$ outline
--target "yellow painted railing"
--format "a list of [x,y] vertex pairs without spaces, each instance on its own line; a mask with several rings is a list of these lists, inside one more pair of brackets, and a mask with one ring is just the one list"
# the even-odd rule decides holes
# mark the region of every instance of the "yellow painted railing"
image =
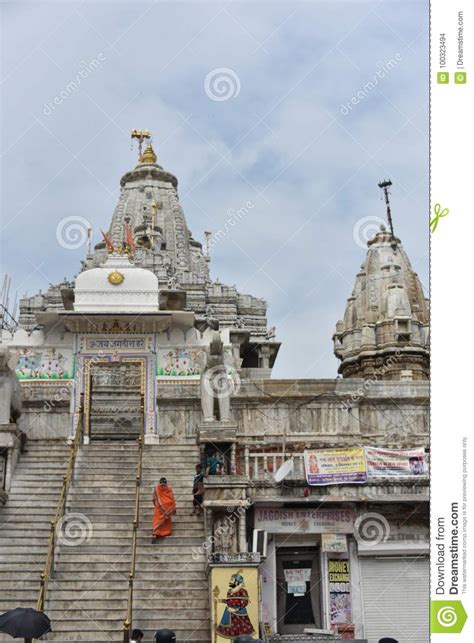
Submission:
[[44,607],[48,584],[50,578],[54,572],[55,552],[57,535],[56,530],[58,523],[64,515],[68,492],[73,476],[77,452],[81,442],[82,434],[82,425],[83,413],[81,408],[72,444],[66,472],[63,476],[63,482],[54,519],[50,522],[50,533],[46,560],[43,570],[40,575],[40,588],[37,603],[37,610],[44,611]]
[[133,609],[133,596],[136,560],[137,541],[138,533],[140,510],[140,491],[142,475],[142,459],[144,439],[144,426],[143,424],[140,437],[138,439],[138,447],[136,471],[135,482],[135,501],[132,538],[131,551],[131,559],[129,575],[128,598],[127,611],[123,629],[123,639],[124,643],[129,643],[132,629]]

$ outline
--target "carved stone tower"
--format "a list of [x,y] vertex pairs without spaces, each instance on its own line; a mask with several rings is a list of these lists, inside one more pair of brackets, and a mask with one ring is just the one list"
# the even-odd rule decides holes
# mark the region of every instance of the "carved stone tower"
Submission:
[[425,297],[418,276],[413,270],[399,239],[382,226],[369,242],[366,259],[357,275],[352,295],[348,298],[343,320],[338,321],[334,338],[334,352],[341,361],[338,371],[344,377],[396,380],[420,380],[429,378],[429,318],[428,301]]
[[[137,166],[121,178],[119,198],[104,242],[99,242],[82,263],[82,272],[98,268],[107,261],[108,254],[107,241],[118,253],[127,251],[127,231],[129,231],[134,245],[132,260],[135,267],[153,272],[157,279],[160,295],[160,309],[183,310],[194,313],[196,328],[202,332],[209,326],[227,332],[237,365],[261,377],[270,375],[280,344],[275,338],[274,329],[268,327],[266,313],[267,305],[263,299],[239,292],[235,285],[226,285],[210,276],[209,268],[210,256],[199,241],[194,239],[187,225],[184,212],[179,200],[176,177],[160,165],[150,142],[141,150],[142,141],[151,137],[149,131],[133,131],[131,136],[140,140],[140,152]],[[59,312],[73,305],[70,301],[75,285],[73,281],[51,286],[46,293],[24,298],[20,301],[20,326],[30,331],[36,326],[36,313],[54,310]]]

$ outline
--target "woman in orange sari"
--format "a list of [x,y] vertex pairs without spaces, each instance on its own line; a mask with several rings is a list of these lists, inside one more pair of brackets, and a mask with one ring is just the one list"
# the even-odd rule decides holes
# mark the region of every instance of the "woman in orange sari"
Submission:
[[155,543],[158,538],[170,535],[172,532],[172,523],[171,516],[176,513],[176,503],[172,489],[168,486],[166,478],[163,477],[155,488],[153,500],[154,507],[153,522],[153,535],[152,542]]

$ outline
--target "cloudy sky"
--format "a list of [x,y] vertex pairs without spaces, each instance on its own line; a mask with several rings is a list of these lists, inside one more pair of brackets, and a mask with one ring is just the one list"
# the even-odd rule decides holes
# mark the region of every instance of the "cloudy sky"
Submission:
[[77,272],[86,247],[62,248],[55,235],[59,224],[66,217],[82,217],[91,222],[98,242],[101,228],[107,228],[118,197],[120,176],[136,164],[136,150],[130,150],[130,129],[150,128],[159,163],[178,176],[181,199],[192,234],[202,242],[204,230],[222,230],[231,213],[250,203],[247,214],[212,249],[211,276],[268,300],[270,323],[283,343],[274,373],[278,377],[335,377],[337,367],[330,340],[365,254],[363,243],[385,212],[377,181],[391,177],[394,225],[425,288],[428,281],[428,1],[382,1],[373,3],[328,1],[180,2],[112,2],[3,3],[2,130],[2,269],[12,276],[13,290],[31,294]]

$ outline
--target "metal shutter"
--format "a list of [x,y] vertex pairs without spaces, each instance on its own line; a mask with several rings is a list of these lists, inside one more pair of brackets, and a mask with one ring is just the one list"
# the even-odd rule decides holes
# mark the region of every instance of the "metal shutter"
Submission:
[[362,590],[365,625],[365,637],[369,643],[377,643],[381,637],[391,637],[403,643],[408,640],[412,643],[429,643],[429,561],[427,557],[409,557],[403,558],[370,557],[360,558]]

